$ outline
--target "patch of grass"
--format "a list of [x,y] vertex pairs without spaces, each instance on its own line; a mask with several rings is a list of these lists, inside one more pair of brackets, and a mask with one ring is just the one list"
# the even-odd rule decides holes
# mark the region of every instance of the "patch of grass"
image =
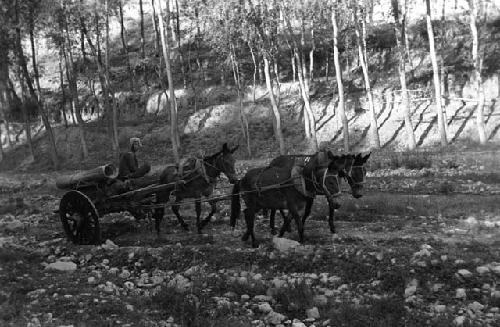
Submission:
[[289,286],[280,288],[275,296],[275,298],[280,305],[290,314],[294,316],[303,315],[305,311],[313,306],[313,298],[314,294],[312,290],[311,286],[304,282],[297,282]]
[[455,185],[448,181],[443,181],[445,182],[440,183],[439,188],[439,192],[446,195],[449,194],[453,193],[455,190]]
[[370,300],[362,305],[355,305],[345,302],[339,305],[333,306],[331,310],[326,313],[326,315],[330,320],[332,326],[338,326],[361,327],[369,326],[376,327],[395,327],[404,326],[405,311],[403,298],[398,297],[385,297],[387,298],[375,299]]

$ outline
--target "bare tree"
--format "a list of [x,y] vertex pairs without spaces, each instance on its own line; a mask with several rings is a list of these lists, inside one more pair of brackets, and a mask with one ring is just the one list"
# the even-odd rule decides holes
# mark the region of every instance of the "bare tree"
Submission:
[[143,0],[139,0],[140,18],[140,25],[141,45],[141,58],[144,59],[145,57],[145,43],[144,24],[144,17],[143,4]]
[[365,9],[355,2],[354,9],[355,32],[358,48],[359,62],[362,68],[364,80],[371,116],[372,144],[375,148],[380,148],[380,141],[378,131],[377,117],[374,104],[373,96],[370,83],[366,50],[366,21],[364,10]]
[[477,21],[478,19],[478,0],[469,0],[470,14],[470,25],[472,37],[472,56],[474,68],[473,74],[473,78],[475,90],[478,95],[478,103],[476,109],[476,122],[480,144],[485,144],[487,140],[485,130],[484,115],[483,111],[485,100],[485,96],[482,81],[481,71],[483,58],[480,52],[480,40]]
[[427,25],[427,29],[429,41],[430,56],[433,68],[433,79],[435,91],[435,95],[436,111],[438,119],[438,126],[440,137],[440,141],[442,146],[446,146],[448,142],[447,143],[446,126],[446,122],[444,118],[440,85],[439,71],[436,54],[434,40],[434,34],[432,25],[432,21],[430,0],[425,0],[426,2],[427,16],[426,14]]
[[344,151],[349,152],[350,147],[349,144],[349,130],[348,121],[345,110],[344,92],[342,74],[342,70],[340,67],[339,53],[338,40],[338,30],[337,15],[339,11],[339,1],[335,0],[335,6],[332,11],[331,16],[333,28],[334,62],[336,77],[338,92],[339,101],[338,108],[339,115],[342,122]]
[[410,103],[407,89],[406,76],[406,64],[407,60],[405,48],[406,36],[406,14],[407,2],[406,0],[402,0],[401,11],[399,8],[399,0],[392,0],[393,13],[395,21],[395,25],[394,26],[399,57],[399,62],[398,69],[401,86],[401,94],[402,100],[406,134],[407,134],[408,146],[409,150],[414,150],[416,147],[416,142],[411,119]]
[[[170,51],[169,38],[165,34],[164,22],[163,22],[161,1],[157,0],[159,26],[162,45],[163,54],[169,87],[170,115],[170,136],[171,140],[174,159],[178,164],[180,160],[178,149],[179,145],[179,140],[177,126],[177,105],[175,97],[172,73],[170,59]],[[170,14],[169,5],[167,1],[167,6],[166,15],[168,20]],[[167,27],[169,22],[167,21]]]

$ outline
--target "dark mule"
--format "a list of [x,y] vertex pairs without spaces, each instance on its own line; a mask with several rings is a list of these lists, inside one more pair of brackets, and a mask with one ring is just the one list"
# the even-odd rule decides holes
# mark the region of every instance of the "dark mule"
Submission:
[[[201,233],[202,229],[210,220],[217,209],[216,205],[217,199],[208,200],[212,208],[209,215],[200,222],[201,208],[201,200],[202,196],[209,197],[213,194],[214,189],[218,177],[223,173],[227,176],[231,184],[234,184],[237,180],[234,166],[235,160],[232,155],[238,146],[231,150],[225,143],[220,151],[210,156],[203,158],[203,162],[205,174],[199,170],[195,170],[196,161],[192,160],[184,170],[186,173],[182,177],[185,183],[179,185],[172,193],[168,192],[161,192],[157,193],[157,203],[167,203],[171,195],[175,196],[175,201],[171,207],[180,224],[185,230],[189,230],[188,224],[184,221],[179,212],[179,202],[190,197],[195,199],[196,218],[198,233]],[[169,166],[164,169],[160,176],[160,184],[166,184],[174,182],[178,179],[176,166]],[[160,233],[160,224],[164,214],[164,208],[155,209],[154,215],[156,232]]]
[[[264,208],[273,209],[288,209],[288,214],[296,221],[300,242],[304,242],[304,231],[300,214],[317,193],[326,192],[332,195],[340,192],[338,181],[338,172],[330,170],[331,157],[322,163],[317,160],[317,156],[312,156],[303,168],[294,174],[289,168],[271,166],[253,169],[249,170],[241,181],[234,186],[232,196],[230,225],[234,227],[241,210],[240,197],[241,193],[246,205],[244,212],[247,229],[241,240],[245,241],[251,236],[253,248],[258,246],[254,232],[255,213]],[[279,235],[282,236],[290,223],[290,219],[286,219]],[[303,183],[297,183],[297,178],[303,178]],[[303,189],[299,191],[302,185]]]
[[[337,155],[329,154],[333,159],[331,165],[331,169],[337,169],[339,172],[339,177],[346,179],[351,189],[351,193],[354,198],[358,198],[362,197],[363,186],[366,176],[366,170],[364,166],[368,159],[370,154],[363,156],[362,154],[352,155],[351,154]],[[331,233],[335,233],[334,218],[334,210],[339,208],[341,205],[334,201],[327,196],[327,198],[329,205],[329,214],[328,221]],[[279,157],[272,161],[270,165],[281,165],[286,167],[290,167],[290,163],[294,158],[281,158]],[[310,213],[313,201],[307,203],[302,221],[304,225]],[[274,218],[270,224],[271,230],[275,229],[274,224]],[[271,217],[273,218],[275,214],[275,210],[271,210]],[[282,212],[282,216],[287,220]],[[280,156],[283,157],[290,157],[288,156]]]

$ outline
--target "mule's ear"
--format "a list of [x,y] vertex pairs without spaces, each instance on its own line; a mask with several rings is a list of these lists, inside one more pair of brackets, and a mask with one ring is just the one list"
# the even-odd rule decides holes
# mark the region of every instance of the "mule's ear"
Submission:
[[232,153],[233,153],[239,148],[239,144],[237,145],[231,150],[229,151]]
[[364,155],[363,161],[366,162],[369,158],[371,154],[371,152],[369,152],[365,157]]
[[222,149],[223,153],[224,151],[225,153],[230,151],[227,144],[228,143],[224,143]]

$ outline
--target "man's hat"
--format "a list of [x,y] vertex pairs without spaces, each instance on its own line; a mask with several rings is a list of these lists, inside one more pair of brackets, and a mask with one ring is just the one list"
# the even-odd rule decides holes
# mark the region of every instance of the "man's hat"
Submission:
[[138,146],[142,147],[142,144],[140,138],[136,137],[132,137],[131,139],[130,137],[130,146],[134,145],[136,142]]

